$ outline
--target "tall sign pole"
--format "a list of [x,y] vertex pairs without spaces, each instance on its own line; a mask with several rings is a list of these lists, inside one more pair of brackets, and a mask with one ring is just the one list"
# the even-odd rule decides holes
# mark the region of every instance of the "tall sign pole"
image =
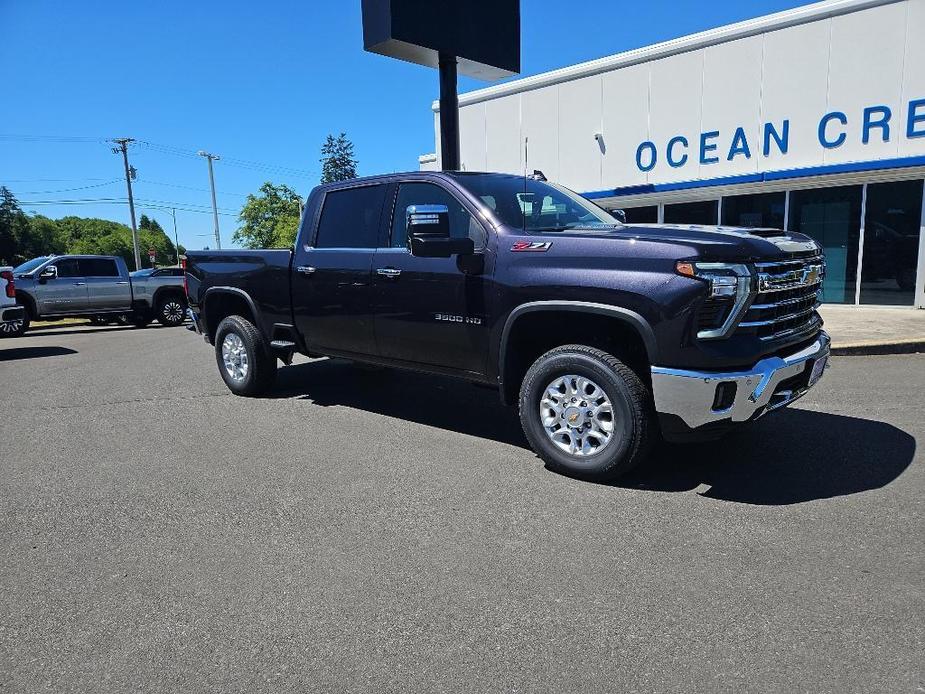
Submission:
[[455,55],[440,53],[438,66],[439,72],[440,102],[440,126],[441,160],[443,170],[452,171],[460,170],[460,160],[459,111],[457,88],[457,59]]
[[132,181],[134,170],[129,165],[127,153],[127,145],[135,141],[133,138],[116,138],[111,141],[119,145],[112,149],[113,153],[121,153],[123,157],[131,222],[135,268],[136,271],[141,269],[141,260],[138,235],[133,198]]
[[416,0],[362,0],[364,47],[367,51],[439,69],[440,154],[441,166],[444,170],[459,170],[461,166],[457,79],[458,73],[481,80],[495,80],[517,74],[520,70],[520,0],[446,0],[441,2]]

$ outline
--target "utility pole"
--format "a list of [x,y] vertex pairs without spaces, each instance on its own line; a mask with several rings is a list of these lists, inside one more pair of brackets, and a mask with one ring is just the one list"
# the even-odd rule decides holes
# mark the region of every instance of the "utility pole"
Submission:
[[219,160],[220,156],[209,153],[199,149],[198,154],[206,158],[208,162],[208,167],[211,191],[212,202],[214,223],[214,233],[217,250],[221,250],[221,245],[215,188],[214,183],[213,164],[213,160]]
[[177,226],[176,219],[175,208],[172,208],[172,212],[173,222],[175,237],[175,247],[177,259],[177,265],[180,265],[180,255],[178,238],[177,231]]
[[116,138],[111,141],[119,146],[112,148],[113,153],[121,153],[123,157],[126,180],[132,231],[135,266],[136,271],[141,269],[141,261],[137,228],[136,221],[132,187],[131,181],[134,175],[134,169],[129,166],[127,154],[127,145],[135,141],[133,138]]

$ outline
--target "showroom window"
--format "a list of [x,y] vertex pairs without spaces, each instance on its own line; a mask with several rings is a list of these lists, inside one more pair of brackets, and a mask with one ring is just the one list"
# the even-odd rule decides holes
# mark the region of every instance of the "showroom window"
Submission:
[[922,220],[923,180],[911,180],[889,183],[869,184],[867,191],[860,296],[860,303],[867,304],[900,305],[913,305],[915,297],[916,271]]
[[828,188],[792,191],[790,198],[789,230],[804,233],[822,244],[826,257],[826,274],[821,299],[823,303],[854,303],[855,297],[856,276],[860,229],[860,216],[862,193],[862,186],[845,186]]
[[648,206],[628,208],[623,208],[627,223],[632,224],[636,223],[641,224],[658,222],[658,208],[656,205]]
[[755,228],[766,228],[783,229],[785,216],[786,196],[784,192],[733,196],[724,197],[722,207],[722,225]]
[[716,225],[718,221],[718,200],[664,205],[664,222],[670,224],[687,224]]

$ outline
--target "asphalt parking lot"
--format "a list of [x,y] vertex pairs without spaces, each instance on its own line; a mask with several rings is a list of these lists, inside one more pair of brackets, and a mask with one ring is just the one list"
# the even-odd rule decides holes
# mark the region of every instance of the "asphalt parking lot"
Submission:
[[919,441],[925,441],[925,355],[836,358],[821,385],[802,402],[718,444],[663,448],[651,468],[618,487],[590,484],[551,474],[527,448],[516,420],[491,391],[428,376],[354,367],[342,361],[304,361],[279,373],[277,398],[246,401],[226,392],[209,346],[184,329],[66,328],[0,341],[2,461],[0,472],[0,692],[256,691],[691,692],[925,692],[925,467]]

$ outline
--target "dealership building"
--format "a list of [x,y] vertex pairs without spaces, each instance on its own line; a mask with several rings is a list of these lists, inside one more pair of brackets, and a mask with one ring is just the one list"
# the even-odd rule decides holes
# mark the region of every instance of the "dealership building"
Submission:
[[[925,40],[925,0],[829,0],[460,95],[461,169],[520,173],[536,170],[606,207],[624,209],[628,222],[725,225],[784,228],[809,234],[824,246],[828,262],[822,300],[827,303],[925,307]],[[440,168],[439,156],[424,155],[420,163],[422,169]],[[439,113],[435,113],[435,133],[439,141]]]

